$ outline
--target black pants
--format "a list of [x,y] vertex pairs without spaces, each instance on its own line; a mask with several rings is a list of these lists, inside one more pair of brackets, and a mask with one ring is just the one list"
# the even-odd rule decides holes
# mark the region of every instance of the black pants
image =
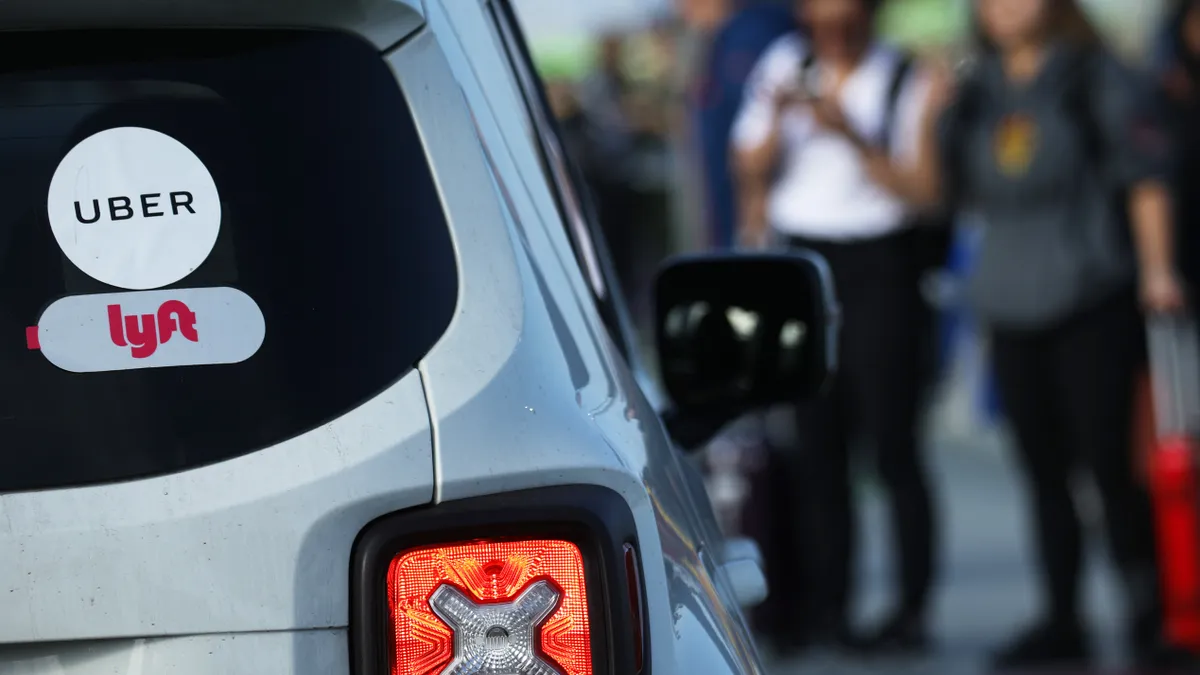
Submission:
[[1135,477],[1132,435],[1133,398],[1136,370],[1144,357],[1144,333],[1132,290],[1055,327],[1036,331],[993,330],[992,340],[993,360],[1002,401],[1017,438],[1018,453],[1031,493],[1037,546],[1050,618],[1077,621],[1082,549],[1081,525],[1070,487],[1078,468],[1088,468],[1102,498],[1109,542],[1115,560],[1130,587],[1133,619],[1148,631],[1158,619],[1154,532],[1149,497]]
[[791,245],[820,252],[829,263],[843,314],[838,375],[828,396],[799,405],[797,412],[798,446],[794,455],[793,482],[798,487],[799,537],[804,552],[799,559],[805,570],[808,614],[821,630],[847,620],[851,594],[851,578],[855,569],[856,517],[852,496],[851,446],[863,439],[873,451],[874,465],[888,492],[893,530],[898,547],[901,609],[919,617],[925,612],[933,575],[935,527],[928,481],[916,434],[921,384],[920,353],[923,315],[912,233],[905,233],[851,244],[793,239]]

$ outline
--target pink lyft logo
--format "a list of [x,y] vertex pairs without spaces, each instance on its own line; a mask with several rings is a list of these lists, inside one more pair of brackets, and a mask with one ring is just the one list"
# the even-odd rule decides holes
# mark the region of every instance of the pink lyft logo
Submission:
[[177,300],[168,300],[159,307],[156,314],[130,315],[123,317],[120,304],[112,304],[107,307],[110,334],[113,344],[119,347],[130,346],[132,356],[139,359],[146,358],[154,354],[160,343],[167,343],[174,333],[178,332],[186,339],[192,342],[199,342],[199,337],[195,327],[196,316],[184,302]]

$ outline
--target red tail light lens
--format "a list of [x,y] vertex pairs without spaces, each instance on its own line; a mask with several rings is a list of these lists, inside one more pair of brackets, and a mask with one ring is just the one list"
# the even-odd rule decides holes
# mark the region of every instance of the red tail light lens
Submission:
[[562,540],[525,540],[517,541],[478,541],[411,549],[392,559],[387,578],[387,591],[394,644],[392,675],[465,675],[498,672],[538,675],[593,675],[587,592],[582,556],[576,545]]
[[631,621],[630,625],[632,633],[635,665],[638,673],[642,671],[644,658],[643,651],[644,630],[643,621],[643,613],[641,607],[641,586],[636,553],[632,545],[625,543],[624,548],[626,572],[630,606]]

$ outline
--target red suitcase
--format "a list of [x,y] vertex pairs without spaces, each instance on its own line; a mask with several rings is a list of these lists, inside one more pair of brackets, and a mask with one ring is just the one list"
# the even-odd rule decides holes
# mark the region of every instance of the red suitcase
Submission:
[[1150,367],[1156,434],[1155,447],[1145,460],[1154,505],[1168,640],[1181,647],[1200,652],[1200,483],[1197,479],[1198,441],[1200,437],[1200,350],[1195,319],[1189,316],[1152,318],[1148,324]]

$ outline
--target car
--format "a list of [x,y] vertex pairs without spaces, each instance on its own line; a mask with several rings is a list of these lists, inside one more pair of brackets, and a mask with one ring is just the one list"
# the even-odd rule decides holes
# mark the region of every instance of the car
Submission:
[[509,0],[9,0],[0,6],[2,188],[5,207],[0,228],[0,514],[0,673],[71,675],[119,673],[332,675],[762,673],[741,606],[760,601],[767,590],[753,544],[723,540],[689,453],[746,411],[819,392],[835,366],[836,301],[822,260],[804,253],[692,255],[668,261],[656,279],[656,377],[639,352],[587,194],[561,144]]

